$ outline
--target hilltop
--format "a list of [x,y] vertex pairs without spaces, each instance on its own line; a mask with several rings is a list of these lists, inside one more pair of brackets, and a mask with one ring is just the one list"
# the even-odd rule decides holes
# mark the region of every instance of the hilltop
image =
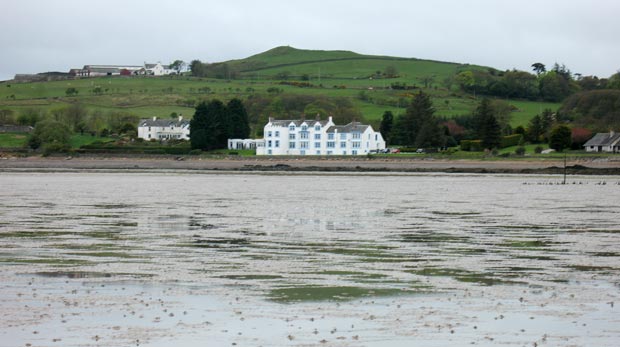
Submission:
[[[83,105],[89,112],[100,116],[118,112],[136,117],[168,117],[172,114],[182,114],[186,117],[192,117],[194,105],[201,100],[216,98],[227,100],[236,97],[246,101],[254,129],[260,128],[268,115],[283,116],[304,113],[315,114],[338,113],[344,118],[361,118],[376,126],[385,110],[397,115],[403,112],[413,94],[419,89],[431,95],[437,115],[449,117],[471,113],[479,101],[474,94],[460,90],[456,77],[463,71],[498,74],[498,70],[491,67],[410,58],[368,55],[347,51],[304,50],[286,46],[281,46],[246,58],[204,65],[218,75],[192,76],[188,75],[155,77],[141,76],[115,76],[26,83],[6,82],[0,85],[0,110],[10,110],[17,118],[20,114],[37,112],[49,115],[61,108],[77,104]],[[511,125],[526,125],[529,119],[546,108],[557,109],[560,104],[516,99],[506,99],[512,110]],[[87,129],[98,132],[109,125],[104,120],[89,119]],[[75,91],[68,94],[70,87]]]

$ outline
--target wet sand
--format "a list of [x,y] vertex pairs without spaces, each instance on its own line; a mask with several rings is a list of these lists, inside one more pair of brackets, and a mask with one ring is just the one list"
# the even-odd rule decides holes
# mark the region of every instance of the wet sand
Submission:
[[[53,171],[64,170],[213,170],[236,171],[273,171],[332,172],[441,172],[484,173],[526,173],[563,174],[564,162],[560,160],[455,160],[404,157],[384,158],[369,158],[365,157],[347,158],[298,158],[242,157],[205,158],[186,156],[156,156],[148,157],[91,156],[87,157],[13,157],[0,159],[0,170],[49,170]],[[620,158],[611,157],[607,158],[569,160],[567,174],[589,174],[616,175],[620,174]]]

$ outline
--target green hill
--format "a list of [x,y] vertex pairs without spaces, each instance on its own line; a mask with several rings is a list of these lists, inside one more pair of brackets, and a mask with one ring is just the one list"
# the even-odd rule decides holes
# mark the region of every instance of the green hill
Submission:
[[[407,58],[367,55],[346,51],[303,50],[290,47],[278,47],[243,59],[226,61],[218,64],[227,66],[231,79],[203,78],[189,76],[155,77],[123,77],[119,76],[43,82],[19,83],[8,81],[0,84],[0,110],[12,110],[15,117],[34,109],[53,114],[57,110],[72,104],[81,104],[92,113],[124,112],[139,117],[167,117],[174,113],[190,117],[193,113],[193,105],[201,100],[215,98],[226,100],[236,97],[246,100],[256,128],[262,127],[262,121],[269,115],[281,116],[294,115],[303,111],[324,110],[362,118],[376,125],[384,111],[389,110],[396,114],[403,112],[415,90],[423,90],[431,95],[438,115],[447,116],[469,114],[479,103],[475,96],[460,91],[453,77],[464,70],[497,71],[489,67]],[[523,125],[544,108],[558,109],[559,104],[514,100],[507,101],[514,106],[511,125]],[[67,88],[76,88],[78,95],[66,96]],[[307,107],[292,106],[292,101],[313,104]],[[107,126],[104,121],[92,126],[99,128]]]

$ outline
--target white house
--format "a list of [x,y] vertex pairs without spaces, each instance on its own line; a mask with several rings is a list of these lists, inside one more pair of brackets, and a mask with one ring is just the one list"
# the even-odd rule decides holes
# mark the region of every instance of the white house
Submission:
[[262,139],[228,139],[228,149],[234,150],[247,149],[256,149],[259,143],[264,145],[264,140]]
[[620,134],[615,134],[613,130],[608,133],[598,133],[592,138],[583,145],[587,152],[610,152],[615,153],[620,152]]
[[190,131],[189,120],[183,120],[182,116],[179,116],[178,119],[157,119],[157,117],[153,117],[152,119],[143,119],[139,122],[138,129],[138,137],[147,140],[155,139],[156,140],[165,140],[178,139],[189,140]]
[[256,155],[364,155],[385,148],[385,142],[380,133],[374,131],[370,125],[365,125],[358,122],[352,122],[346,125],[338,126],[334,124],[331,116],[326,120],[275,120],[271,118],[264,128],[264,140],[256,143]]
[[169,65],[162,65],[162,64],[158,62],[159,63],[151,64],[146,63],[143,65],[147,75],[161,76],[165,75],[176,74],[176,72],[173,68],[172,70]]

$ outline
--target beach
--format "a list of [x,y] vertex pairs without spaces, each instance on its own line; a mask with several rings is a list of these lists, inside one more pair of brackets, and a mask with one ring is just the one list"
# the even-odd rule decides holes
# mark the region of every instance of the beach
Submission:
[[[107,156],[98,156],[4,157],[0,158],[0,170],[117,170],[213,170],[236,171],[287,171],[316,172],[444,172],[467,173],[564,174],[564,161],[559,159],[499,159],[477,160],[449,160],[443,159],[400,157],[381,158],[367,157],[333,158],[323,157],[311,158],[289,157],[236,157],[232,156],[212,158],[189,156]],[[612,175],[620,174],[620,157],[570,159],[566,161],[567,174],[589,174]]]

